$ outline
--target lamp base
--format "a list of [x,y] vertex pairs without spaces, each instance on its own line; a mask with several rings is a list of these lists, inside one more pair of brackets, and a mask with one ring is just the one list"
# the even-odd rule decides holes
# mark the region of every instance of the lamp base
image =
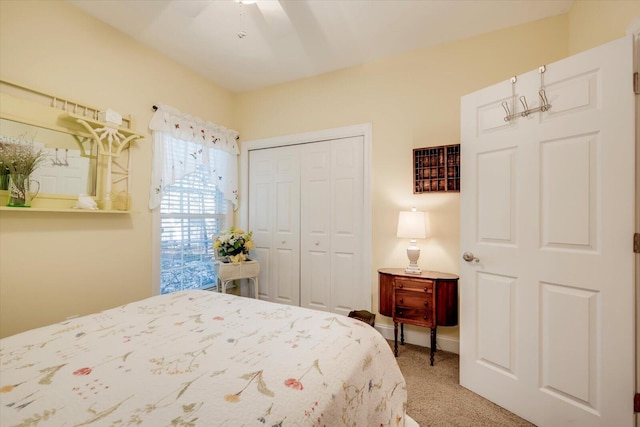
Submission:
[[421,270],[419,266],[414,266],[410,265],[405,268],[405,273],[410,274],[414,274],[419,275],[421,274]]
[[409,274],[414,274],[418,275],[421,274],[421,269],[417,264],[420,254],[420,250],[415,244],[415,240],[411,240],[411,245],[407,249],[407,255],[409,259],[409,266],[405,267],[405,272]]

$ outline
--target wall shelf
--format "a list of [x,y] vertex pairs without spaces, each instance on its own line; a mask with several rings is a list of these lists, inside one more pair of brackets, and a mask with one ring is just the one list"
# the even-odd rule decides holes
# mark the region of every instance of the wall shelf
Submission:
[[68,196],[56,194],[42,193],[33,199],[31,207],[17,207],[7,206],[9,192],[6,190],[0,190],[0,211],[7,212],[41,212],[64,213],[87,213],[96,214],[113,213],[117,214],[128,213],[136,213],[136,211],[125,209],[99,209],[95,210],[87,209],[78,209],[74,208],[77,201],[77,197]]
[[[61,148],[78,152],[78,157],[89,159],[89,170],[86,177],[82,177],[86,182],[80,191],[76,187],[72,193],[62,186],[63,191],[57,192],[55,186],[49,186],[46,194],[40,193],[32,204],[31,211],[48,212],[111,212],[118,213],[127,212],[131,207],[131,179],[132,157],[130,148],[134,142],[144,138],[143,134],[136,133],[133,129],[133,120],[131,116],[116,120],[120,114],[111,111],[110,119],[122,123],[118,125],[101,120],[103,111],[95,107],[80,104],[30,88],[0,79],[0,117],[10,125],[6,125],[7,132],[16,132],[18,123],[34,128],[33,133],[45,139],[37,141],[49,150]],[[100,211],[72,209],[80,193],[93,197]],[[2,200],[6,192],[0,191],[0,205],[3,211],[15,211],[24,209],[6,207]],[[62,142],[58,132],[71,137]],[[60,181],[60,175],[54,174],[52,182]],[[44,133],[44,130],[56,131],[56,134]]]
[[439,146],[420,148],[413,150],[413,190],[414,194],[418,194],[432,192],[460,192],[460,144],[453,145]]
[[11,212],[18,212],[22,213],[31,212],[38,212],[61,213],[73,213],[106,214],[128,214],[135,213],[132,211],[108,210],[92,210],[84,209],[62,208],[40,208],[28,207],[30,208],[14,207],[0,206],[0,211]]

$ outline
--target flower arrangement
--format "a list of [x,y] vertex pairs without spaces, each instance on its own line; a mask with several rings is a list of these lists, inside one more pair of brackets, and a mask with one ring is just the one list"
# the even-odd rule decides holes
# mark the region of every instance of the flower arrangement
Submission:
[[34,172],[46,158],[46,153],[41,149],[35,147],[33,143],[29,143],[23,140],[19,142],[0,143],[0,170],[6,170],[10,174],[28,176]]
[[35,197],[30,190],[30,176],[40,165],[47,157],[46,153],[41,149],[35,147],[33,143],[28,142],[23,138],[7,142],[6,138],[1,138],[0,143],[0,180],[1,189],[6,189],[10,190],[10,196],[8,200],[8,206],[29,206],[31,197]]
[[252,239],[252,232],[247,233],[243,230],[232,227],[229,230],[216,237],[213,246],[216,256],[228,257],[232,263],[239,263],[247,260],[249,251],[254,248],[254,243]]

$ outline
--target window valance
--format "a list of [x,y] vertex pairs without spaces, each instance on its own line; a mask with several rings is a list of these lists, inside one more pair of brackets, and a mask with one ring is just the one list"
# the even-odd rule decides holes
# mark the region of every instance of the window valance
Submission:
[[165,187],[171,185],[188,174],[193,172],[199,167],[204,167],[212,184],[217,186],[227,200],[231,201],[236,209],[238,200],[238,169],[237,158],[239,151],[237,142],[238,132],[223,127],[184,113],[165,105],[158,105],[149,125],[153,135],[153,159],[149,208],[154,209],[159,206],[163,196]]
[[176,109],[165,105],[156,105],[157,109],[152,118],[149,125],[150,130],[155,131],[159,131],[168,133],[175,138],[185,141],[199,143],[211,148],[220,149],[234,154],[239,155],[239,149],[237,144],[238,132],[223,127],[190,115],[182,113]]

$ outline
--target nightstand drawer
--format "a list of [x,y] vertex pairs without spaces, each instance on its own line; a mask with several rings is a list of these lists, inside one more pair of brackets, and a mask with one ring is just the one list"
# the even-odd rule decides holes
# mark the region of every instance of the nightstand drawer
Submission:
[[412,321],[410,323],[419,325],[429,327],[431,326],[433,317],[432,315],[432,311],[423,309],[401,307],[397,306],[395,310],[395,315],[394,320],[399,322]]
[[412,308],[426,310],[430,310],[433,304],[432,295],[431,293],[419,292],[414,292],[402,290],[396,290],[395,299],[395,303],[396,307]]
[[417,292],[422,292],[433,293],[433,280],[418,280],[406,278],[395,278],[395,285],[396,289],[400,289]]

